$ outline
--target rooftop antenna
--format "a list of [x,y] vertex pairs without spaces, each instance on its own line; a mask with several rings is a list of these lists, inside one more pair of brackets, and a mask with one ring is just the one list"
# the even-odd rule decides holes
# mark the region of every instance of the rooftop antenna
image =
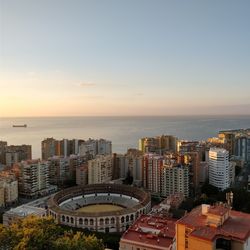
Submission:
[[226,192],[226,197],[227,203],[230,208],[232,208],[233,200],[233,192],[231,191],[227,193]]

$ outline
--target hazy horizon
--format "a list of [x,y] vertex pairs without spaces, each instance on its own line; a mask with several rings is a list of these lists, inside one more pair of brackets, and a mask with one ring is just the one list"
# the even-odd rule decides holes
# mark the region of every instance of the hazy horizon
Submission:
[[250,56],[249,1],[217,0],[206,1],[192,0],[188,1],[142,0],[135,1],[95,0],[76,1],[58,0],[53,1],[11,0],[0,0],[0,117],[105,116],[139,116],[226,115],[250,115]]

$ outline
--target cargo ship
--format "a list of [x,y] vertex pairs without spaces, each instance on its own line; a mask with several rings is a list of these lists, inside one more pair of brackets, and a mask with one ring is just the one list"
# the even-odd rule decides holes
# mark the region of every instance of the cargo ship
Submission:
[[22,127],[26,128],[27,126],[27,124],[22,124],[24,125],[13,125],[13,127]]

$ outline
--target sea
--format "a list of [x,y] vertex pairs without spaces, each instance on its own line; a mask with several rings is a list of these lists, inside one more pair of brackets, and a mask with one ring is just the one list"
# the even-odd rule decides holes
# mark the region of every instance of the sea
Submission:
[[[205,140],[210,137],[215,137],[220,130],[236,129],[241,128],[250,128],[250,116],[244,116],[236,115],[234,116],[147,116],[131,117],[127,116],[115,117],[36,117],[0,118],[0,140],[8,142],[8,145],[14,145],[27,144],[32,145],[32,159],[41,158],[41,141],[46,138],[53,137],[56,139],[87,139],[91,138],[96,139],[103,138],[112,141],[112,146],[113,152],[120,153],[125,153],[128,148],[138,148],[138,142],[139,138],[166,134],[175,135],[180,139],[191,140]],[[27,124],[27,128],[19,127],[13,127],[13,125],[22,125]]]

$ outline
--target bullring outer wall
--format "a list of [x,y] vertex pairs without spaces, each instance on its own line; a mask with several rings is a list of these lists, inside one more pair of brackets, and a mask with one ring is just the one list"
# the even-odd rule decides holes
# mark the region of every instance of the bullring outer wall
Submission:
[[[125,185],[111,184],[92,184],[94,185],[78,186],[66,189],[61,191],[56,194],[49,200],[48,205],[49,214],[54,217],[57,223],[73,227],[80,228],[84,228],[92,231],[105,232],[123,232],[142,214],[147,214],[151,209],[151,198],[150,194],[138,188]],[[124,208],[122,210],[114,212],[107,212],[91,213],[67,210],[60,207],[60,204],[67,200],[72,199],[78,196],[83,196],[89,194],[100,194],[98,193],[114,194],[118,194],[122,197],[123,196],[129,196],[140,201],[135,206]]]

